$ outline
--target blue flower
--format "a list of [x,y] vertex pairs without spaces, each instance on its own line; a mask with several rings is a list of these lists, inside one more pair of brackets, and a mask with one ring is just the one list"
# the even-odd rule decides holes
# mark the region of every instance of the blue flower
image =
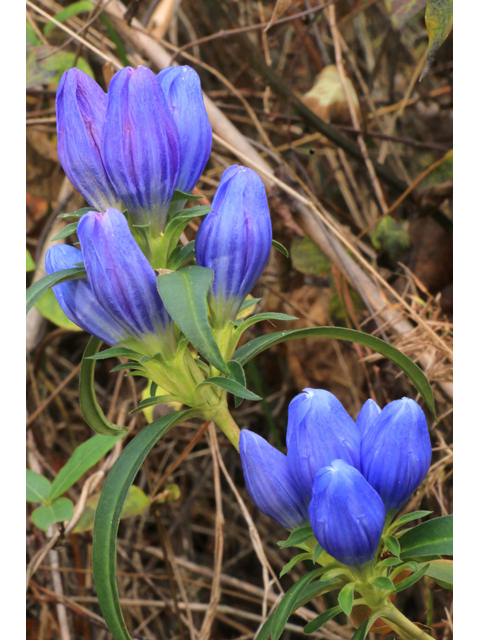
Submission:
[[102,153],[109,178],[136,225],[149,226],[152,234],[158,236],[164,229],[169,206],[178,177],[180,154],[179,135],[164,94],[154,73],[141,65],[135,70],[130,67],[125,68],[115,74],[110,84],[102,144]]
[[361,451],[361,469],[364,476],[382,498],[387,510],[399,509],[419,486],[427,474],[431,462],[432,450],[426,419],[423,410],[415,401],[406,398],[388,403],[367,431],[362,440]]
[[269,444],[265,439],[254,433],[245,429],[241,431],[239,444],[242,467],[248,492],[259,509],[281,526],[291,530],[301,527],[308,522],[307,510],[308,502],[302,494],[290,473],[287,465],[286,456]]
[[212,142],[212,129],[205,109],[201,87],[200,80],[196,72],[190,67],[186,65],[177,67],[169,67],[160,72],[157,77],[166,99],[179,133],[180,145],[180,167],[175,189],[191,194],[199,179],[209,158]]
[[210,307],[215,322],[222,324],[235,319],[242,303],[257,282],[267,263],[271,249],[272,239],[272,227],[264,185],[258,175],[251,169],[239,166],[231,166],[224,173],[212,202],[212,210],[203,221],[196,236],[195,249],[197,264],[215,271],[211,291]]
[[385,508],[381,498],[359,471],[342,460],[334,460],[330,465],[323,468],[317,473],[313,486],[313,496],[308,511],[309,518],[315,537],[323,549],[336,560],[348,566],[359,566],[373,558],[380,541],[385,520]]
[[290,471],[307,496],[311,496],[312,487],[316,474],[321,468],[331,464],[333,460],[340,459],[359,469],[360,463],[361,434],[357,426],[334,395],[325,390],[307,388],[291,401],[288,411],[287,440],[287,460]]
[[368,399],[364,404],[361,409],[356,421],[356,424],[362,436],[362,438],[375,421],[378,416],[381,412],[381,409],[373,399]]
[[82,252],[58,245],[51,248],[47,254],[46,261],[47,272],[51,273],[84,260],[88,281],[71,281],[55,286],[54,291],[67,317],[86,330],[109,344],[123,344],[148,355],[161,352],[167,357],[175,351],[174,325],[161,300],[157,290],[155,273],[132,236],[125,216],[116,209],[108,208],[105,213],[91,212],[81,217],[77,230]]
[[110,181],[104,166],[101,150],[101,139],[107,106],[107,96],[96,82],[88,75],[76,68],[72,68],[62,75],[56,95],[57,144],[59,159],[66,174],[72,184],[85,198],[90,205],[100,210],[104,210],[109,206],[120,206],[120,202]]

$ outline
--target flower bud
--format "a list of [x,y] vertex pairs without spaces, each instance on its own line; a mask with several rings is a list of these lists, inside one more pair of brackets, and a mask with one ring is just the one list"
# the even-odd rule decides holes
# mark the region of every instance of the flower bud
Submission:
[[251,169],[239,166],[231,166],[224,172],[212,202],[212,210],[203,221],[197,233],[195,244],[195,252],[198,265],[212,269],[214,274],[211,290],[210,308],[215,322],[222,324],[235,319],[243,301],[253,288],[265,268],[270,254],[272,241],[272,227],[264,185],[258,175]]
[[109,206],[119,206],[119,201],[105,169],[101,152],[101,138],[107,106],[107,96],[97,83],[88,75],[75,67],[62,74],[56,95],[57,146],[60,162],[71,183],[85,198],[90,205],[103,211]]
[[360,432],[362,437],[366,434],[367,430],[372,426],[378,416],[381,412],[381,409],[373,399],[368,399],[364,404],[361,409],[357,418],[356,424]]
[[336,459],[340,459],[356,468],[360,468],[360,456],[361,436],[358,427],[335,396],[326,390],[306,388],[290,402],[288,413],[287,438],[287,458],[289,469],[306,495],[311,496],[313,482],[318,471]]
[[380,495],[387,510],[399,509],[419,486],[427,474],[431,462],[432,450],[426,419],[423,410],[415,401],[406,398],[388,403],[367,431],[362,440],[361,451],[361,469],[364,476]]
[[315,537],[323,549],[336,560],[348,566],[358,566],[373,559],[381,538],[385,519],[385,508],[380,497],[359,471],[342,460],[335,460],[328,466],[323,468],[317,473],[313,486],[313,496],[308,511],[309,518]]
[[178,176],[180,152],[178,132],[164,95],[154,73],[141,65],[135,70],[130,67],[125,68],[115,74],[110,84],[102,144],[102,152],[107,173],[119,196],[137,225],[148,225],[155,236],[164,230],[169,206]]
[[212,129],[205,109],[200,81],[197,73],[190,67],[186,65],[177,67],[169,67],[160,72],[157,77],[178,130],[180,142],[180,167],[175,189],[188,193],[192,192],[204,169],[210,154],[212,142]]
[[240,434],[239,444],[242,467],[248,492],[259,510],[271,518],[278,524],[286,529],[293,530],[308,523],[307,508],[309,503],[302,494],[290,473],[287,465],[286,456],[272,446],[259,435],[244,429]]

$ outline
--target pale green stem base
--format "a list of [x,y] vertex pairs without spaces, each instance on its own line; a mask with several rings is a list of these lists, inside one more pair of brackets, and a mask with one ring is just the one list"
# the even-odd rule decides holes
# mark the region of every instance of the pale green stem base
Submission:
[[433,640],[431,636],[418,627],[401,613],[393,604],[387,606],[385,613],[381,617],[385,620],[393,622],[404,640],[411,640],[412,638],[415,640]]

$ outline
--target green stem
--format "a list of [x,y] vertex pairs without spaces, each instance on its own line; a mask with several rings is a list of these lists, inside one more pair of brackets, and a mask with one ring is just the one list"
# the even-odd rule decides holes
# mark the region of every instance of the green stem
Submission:
[[410,637],[416,640],[432,640],[432,636],[426,633],[407,618],[392,604],[387,606],[385,613],[381,617],[394,623],[402,634],[402,638],[409,640]]
[[212,418],[231,442],[237,451],[239,451],[239,442],[240,430],[226,406],[221,406],[215,412],[212,417]]

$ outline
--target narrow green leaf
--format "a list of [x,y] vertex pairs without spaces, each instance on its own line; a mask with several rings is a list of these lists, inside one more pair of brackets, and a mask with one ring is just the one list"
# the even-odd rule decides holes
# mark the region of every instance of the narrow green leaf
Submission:
[[430,564],[426,564],[423,568],[409,576],[405,579],[395,585],[394,592],[397,593],[411,586],[421,579],[428,569]]
[[339,605],[344,613],[349,616],[353,608],[354,592],[355,587],[354,583],[347,583],[341,590],[338,595],[338,599]]
[[293,320],[297,320],[297,317],[281,313],[269,313],[267,312],[251,316],[244,320],[235,331],[236,335],[240,337],[246,329],[252,325],[261,321],[268,320],[288,321]]
[[112,373],[123,370],[135,370],[145,372],[145,371],[144,367],[140,364],[136,362],[126,362],[128,363],[120,364],[116,366],[110,370],[110,373]]
[[51,242],[65,238],[72,234],[76,232],[78,224],[78,222],[74,222],[67,225],[56,235],[51,239]]
[[254,401],[262,400],[262,398],[250,391],[234,380],[230,378],[219,377],[211,377],[200,383],[194,388],[196,390],[204,386],[213,385],[217,386],[238,397]]
[[301,577],[285,594],[274,613],[271,636],[272,640],[279,640],[280,637],[290,616],[294,611],[296,607],[296,602],[310,582],[320,574],[322,570],[320,569],[316,569]]
[[376,568],[396,566],[402,564],[402,560],[400,558],[396,557],[390,557],[381,561],[376,564]]
[[39,507],[32,512],[32,519],[35,525],[42,530],[46,531],[52,523],[68,520],[69,521],[73,516],[73,503],[68,498],[60,498],[50,504]]
[[214,337],[210,326],[208,317],[207,298],[213,278],[213,271],[199,266],[191,266],[181,270],[162,275],[157,278],[157,284],[160,295],[170,315],[195,348],[214,366],[228,377],[229,372]]
[[286,257],[288,258],[289,257],[289,253],[287,249],[279,242],[275,240],[272,240],[272,247],[276,248],[276,249]]
[[287,540],[283,541],[279,541],[277,544],[282,548],[286,548],[294,546],[301,544],[313,536],[313,531],[310,525],[306,525],[297,529],[291,533]]
[[169,260],[168,269],[174,271],[179,269],[191,259],[194,257],[195,245],[195,241],[191,241],[184,246],[180,248],[178,252],[172,254]]
[[48,498],[51,484],[49,480],[42,475],[28,469],[26,469],[26,500],[33,503],[45,502]]
[[[444,559],[431,561],[425,573],[425,574],[433,579],[441,586],[450,590],[453,590],[453,561]],[[426,564],[420,564],[418,567],[423,568]]]
[[453,516],[449,515],[433,519],[423,523],[409,530],[400,538],[401,552],[402,558],[419,557],[438,554],[443,555],[453,555]]
[[390,530],[395,530],[400,527],[414,520],[420,519],[430,515],[433,511],[424,511],[420,510],[406,514],[393,522],[394,523],[390,526]]
[[60,218],[67,218],[79,219],[84,215],[89,212],[92,211],[92,207],[84,207],[74,212],[61,214],[56,217]]
[[160,396],[155,396],[147,398],[141,401],[138,406],[128,413],[133,414],[139,411],[143,410],[148,407],[163,403],[170,402],[178,402],[181,400],[178,396],[170,395],[164,395]]
[[[150,507],[150,499],[139,487],[132,485],[129,490],[126,500],[121,512],[120,519],[124,519],[135,516],[144,514]],[[73,532],[78,533],[93,530],[96,510],[100,496],[100,491],[90,497],[87,501],[85,508],[78,523]]]
[[108,436],[114,436],[123,435],[128,431],[128,427],[120,427],[109,421],[100,407],[96,398],[94,387],[94,380],[95,360],[89,359],[97,353],[102,343],[98,338],[92,337],[89,342],[84,352],[80,369],[79,382],[79,398],[81,411],[88,425],[95,431],[100,434]]
[[128,492],[144,460],[161,436],[177,424],[195,415],[194,409],[170,414],[154,421],[137,434],[124,450],[112,468],[108,475],[101,494],[97,508],[93,534],[93,574],[99,603],[106,622],[115,640],[131,640],[126,628],[120,606],[116,577],[116,542],[119,520]]
[[49,500],[54,500],[66,491],[89,469],[94,465],[121,439],[122,435],[114,437],[103,435],[95,435],[77,447],[68,461],[61,469],[51,485],[49,496]]
[[324,624],[335,617],[342,612],[342,606],[338,605],[326,611],[318,616],[313,620],[306,625],[304,629],[304,633],[309,634],[314,632],[321,628]]
[[360,626],[353,635],[351,640],[365,640],[368,631],[369,623],[369,619],[366,619]]
[[105,13],[101,13],[99,17],[104,24],[106,28],[109,38],[114,42],[117,54],[123,65],[123,66],[127,67],[131,64],[122,41],[117,32],[110,21]]
[[150,396],[151,397],[155,397],[156,391],[158,387],[157,383],[156,383],[152,381],[150,387],[150,392],[149,390]]
[[[68,6],[60,11],[54,16],[55,20],[62,23],[74,16],[80,13],[84,13],[89,12],[93,9],[95,5],[91,1],[87,0],[81,0]],[[47,37],[56,26],[54,23],[48,22],[45,26],[44,31],[44,35]]]
[[196,195],[189,193],[183,192],[179,190],[175,190],[172,198],[171,203],[174,203],[179,201],[188,200],[195,200],[204,198],[206,196],[200,195]]
[[395,586],[391,579],[387,577],[379,576],[372,580],[372,584],[377,587],[383,590],[389,591],[393,591],[395,590]]
[[306,588],[298,598],[295,606],[295,610],[309,602],[313,599],[324,594],[341,588],[343,584],[342,580],[338,578],[329,579],[324,577],[320,580],[308,585]]
[[384,541],[387,548],[393,555],[399,557],[401,551],[400,544],[396,537],[392,535],[390,535],[386,537]]
[[267,640],[271,637],[271,633],[272,629],[274,613],[272,613],[263,625],[258,633],[255,638],[255,640]]
[[311,554],[309,552],[305,552],[296,556],[293,558],[284,566],[279,575],[280,578],[291,570],[295,565],[304,560],[310,559],[311,558]]
[[243,365],[251,359],[271,346],[297,338],[320,337],[339,339],[360,344],[369,348],[387,358],[399,366],[410,379],[425,401],[428,407],[436,417],[434,396],[428,380],[420,368],[406,356],[397,349],[380,339],[360,331],[339,327],[315,327],[293,330],[288,330],[265,335],[256,338],[239,348],[234,354],[232,359],[236,360]]
[[119,357],[124,357],[131,358],[136,360],[140,360],[143,356],[139,353],[127,348],[123,347],[112,347],[99,352],[89,356],[88,355],[88,359],[93,360],[103,360],[108,358]]
[[254,298],[248,299],[249,298],[245,299],[240,308],[239,313],[240,313],[245,310],[255,306],[260,302],[262,298]]
[[26,251],[26,272],[29,272],[35,270],[36,266],[31,254],[27,248]]
[[[244,371],[242,366],[236,360],[230,360],[227,364],[230,374],[230,378],[240,384],[244,388],[246,388],[246,379]],[[238,408],[243,401],[243,397],[235,396],[235,408]]]
[[323,551],[323,549],[319,543],[318,542],[316,546],[314,549],[312,557],[312,561],[315,563]]
[[428,0],[425,15],[425,21],[429,38],[428,51],[426,63],[421,75],[419,81],[423,79],[430,69],[435,59],[436,53],[448,36],[453,27],[453,0]]
[[67,269],[61,270],[46,276],[31,285],[26,294],[26,312],[28,312],[39,298],[49,289],[55,285],[64,282],[75,279],[86,278],[86,272],[84,268],[74,267]]

